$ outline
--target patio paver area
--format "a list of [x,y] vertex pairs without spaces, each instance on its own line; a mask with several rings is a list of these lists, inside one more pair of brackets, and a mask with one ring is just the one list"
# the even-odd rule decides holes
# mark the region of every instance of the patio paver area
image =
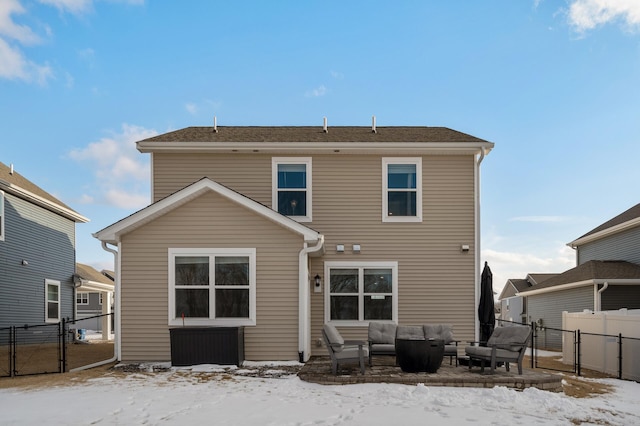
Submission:
[[302,368],[298,374],[301,379],[310,382],[329,385],[367,383],[424,384],[430,386],[468,387],[491,388],[497,386],[519,389],[533,387],[543,390],[557,392],[562,392],[562,376],[523,366],[523,374],[519,375],[517,371],[517,365],[511,365],[510,373],[503,367],[498,367],[494,374],[490,374],[490,367],[485,367],[485,373],[480,373],[480,367],[473,367],[470,371],[467,365],[450,365],[446,357],[437,373],[404,373],[395,363],[395,358],[387,356],[373,357],[373,367],[366,366],[365,375],[360,374],[359,367],[355,364],[340,365],[337,377],[331,373],[331,362],[328,356],[317,356],[311,358]]

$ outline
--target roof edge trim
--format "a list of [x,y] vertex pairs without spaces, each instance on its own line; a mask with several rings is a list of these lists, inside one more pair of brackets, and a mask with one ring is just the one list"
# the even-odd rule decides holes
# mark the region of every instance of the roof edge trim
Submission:
[[628,229],[640,226],[640,217],[625,222],[600,231],[577,239],[566,245],[574,249],[581,245],[598,240],[605,237],[621,232]]

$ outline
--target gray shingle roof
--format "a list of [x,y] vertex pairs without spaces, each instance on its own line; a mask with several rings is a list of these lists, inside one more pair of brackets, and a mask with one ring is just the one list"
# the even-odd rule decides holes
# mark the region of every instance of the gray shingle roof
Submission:
[[76,275],[84,280],[96,282],[104,284],[113,285],[113,281],[92,267],[86,264],[76,263]]
[[328,127],[328,132],[324,132],[322,126],[273,126],[269,127],[253,126],[217,126],[217,132],[213,132],[213,127],[189,127],[149,138],[139,142],[453,142],[489,142],[482,139],[444,127],[427,127],[407,126],[377,127],[374,134],[371,127],[359,126],[342,126]]
[[640,265],[624,261],[609,261],[591,260],[546,280],[526,290],[531,291],[568,284],[592,280],[621,279],[640,279]]
[[595,228],[578,238],[578,240],[585,237],[629,221],[640,217],[640,203],[604,223]]
[[11,168],[0,161],[0,180],[19,187],[53,203],[57,204],[71,210],[72,209],[59,200],[58,199],[42,189],[38,186],[27,179],[15,170],[11,174]]

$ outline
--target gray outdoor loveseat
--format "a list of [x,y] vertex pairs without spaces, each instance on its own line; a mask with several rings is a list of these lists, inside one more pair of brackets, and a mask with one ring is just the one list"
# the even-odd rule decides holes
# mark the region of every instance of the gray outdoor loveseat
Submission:
[[441,324],[427,324],[420,326],[398,326],[392,323],[370,322],[368,332],[369,354],[369,365],[372,366],[372,355],[396,355],[395,346],[395,342],[396,336],[404,337],[417,340],[427,340],[432,339],[445,341],[444,356],[450,358],[450,365],[455,357],[457,367],[458,343],[454,338],[451,325]]

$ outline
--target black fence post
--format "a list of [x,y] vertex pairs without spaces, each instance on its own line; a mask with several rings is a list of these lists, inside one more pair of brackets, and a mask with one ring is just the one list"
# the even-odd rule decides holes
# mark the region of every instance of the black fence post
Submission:
[[623,359],[622,354],[622,335],[620,332],[618,335],[618,379],[622,380],[622,363]]
[[535,363],[534,359],[535,355],[536,339],[536,327],[534,322],[530,323],[532,337],[531,344],[531,358],[530,362],[531,364],[531,368],[534,369],[536,364]]
[[577,330],[576,331],[577,337],[576,364],[576,371],[578,376],[582,375],[581,374],[581,334],[579,329]]
[[62,327],[61,338],[61,342],[62,346],[61,349],[61,371],[62,373],[66,372],[66,363],[67,359],[66,348],[66,344],[67,328],[65,318],[63,318],[61,322]]
[[17,373],[16,368],[16,327],[11,325],[10,330],[10,345],[9,343],[10,349],[10,377],[15,377],[16,373]]

